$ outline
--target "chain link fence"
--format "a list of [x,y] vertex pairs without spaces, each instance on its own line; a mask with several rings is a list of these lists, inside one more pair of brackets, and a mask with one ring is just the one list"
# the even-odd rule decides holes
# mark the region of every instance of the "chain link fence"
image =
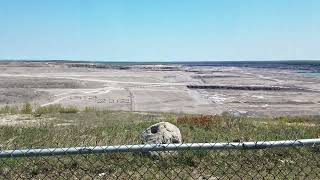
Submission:
[[212,179],[320,179],[320,139],[304,139],[302,140],[247,142],[209,143],[173,144],[157,144],[83,147],[57,148],[2,150],[0,152],[0,178],[3,179]]

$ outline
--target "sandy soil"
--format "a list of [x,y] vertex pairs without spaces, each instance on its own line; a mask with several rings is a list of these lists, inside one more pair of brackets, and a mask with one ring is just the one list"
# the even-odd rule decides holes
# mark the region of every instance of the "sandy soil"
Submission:
[[[52,104],[61,104],[67,106],[75,106],[82,108],[88,106],[103,109],[134,111],[179,112],[213,114],[229,111],[234,111],[254,116],[269,115],[273,116],[284,115],[320,115],[320,77],[309,77],[287,70],[264,69],[228,67],[191,67],[180,65],[135,65],[122,67],[109,65],[105,66],[85,65],[52,62],[48,63],[15,62],[7,63],[1,62],[0,67],[0,105],[9,104],[20,104],[26,102],[31,102],[39,106],[46,106]],[[295,88],[300,89],[295,91],[245,90],[221,89],[189,89],[186,85],[207,85],[232,86],[274,86]]]

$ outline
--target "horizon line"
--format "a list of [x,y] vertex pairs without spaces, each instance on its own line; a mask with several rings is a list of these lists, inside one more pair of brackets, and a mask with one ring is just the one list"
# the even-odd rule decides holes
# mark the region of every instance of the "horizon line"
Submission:
[[153,60],[144,61],[130,60],[93,60],[65,59],[0,59],[0,61],[10,61],[29,62],[57,62],[61,61],[68,62],[108,62],[112,63],[121,62],[143,63],[171,63],[180,62],[185,63],[192,62],[196,62],[200,63],[205,62],[284,62],[288,61],[292,62],[296,61],[320,61],[320,59],[271,59],[261,60],[255,59],[251,59],[243,60],[245,59],[237,60],[232,59],[228,60]]

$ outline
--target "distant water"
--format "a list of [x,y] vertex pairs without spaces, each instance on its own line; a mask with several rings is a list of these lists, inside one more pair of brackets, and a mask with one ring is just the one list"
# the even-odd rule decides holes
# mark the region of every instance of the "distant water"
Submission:
[[320,77],[320,72],[298,72],[301,73],[305,76],[314,77]]
[[312,77],[320,77],[320,61],[245,61],[237,62],[233,61],[235,62],[217,62],[201,63],[197,65],[202,66],[217,66],[238,67],[242,67],[263,68],[268,68],[284,70],[292,70],[302,74],[302,75]]
[[239,62],[233,61],[235,62],[213,62],[195,63],[190,64],[192,67],[193,65],[200,66],[209,66],[240,67],[263,68],[267,68],[287,70],[292,70],[307,76],[320,76],[320,61],[243,61]]
[[302,73],[308,76],[320,76],[320,60],[318,61],[310,61],[304,60],[306,61],[300,60],[302,61],[209,61],[187,62],[100,62],[98,63],[109,64],[114,64],[131,65],[135,64],[136,65],[141,65],[145,64],[149,65],[158,64],[163,64],[167,65],[174,64],[179,64],[187,66],[205,66],[226,67],[242,67],[263,68],[281,69],[286,70],[293,70],[299,73]]
[[[178,64],[186,66],[205,66],[228,67],[241,67],[264,68],[280,69],[289,70],[293,70],[299,73],[301,73],[307,76],[320,76],[320,60],[294,60],[288,61],[290,60],[274,61],[192,61],[184,61],[186,62],[181,61],[161,62],[140,62],[124,61],[120,62],[112,61],[80,61],[58,60],[53,60],[49,61],[45,60],[17,60],[15,61],[47,62],[54,62],[77,63],[99,63],[103,64],[122,65],[154,65],[158,64],[171,65]],[[13,61],[15,60],[0,60],[1,61]]]

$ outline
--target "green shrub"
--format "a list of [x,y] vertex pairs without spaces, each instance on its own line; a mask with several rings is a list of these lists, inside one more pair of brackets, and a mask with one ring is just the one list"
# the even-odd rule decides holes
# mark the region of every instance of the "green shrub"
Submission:
[[19,109],[18,106],[11,106],[7,105],[5,106],[0,108],[0,114],[17,114],[19,113]]
[[10,112],[10,106],[6,105],[6,106],[0,108],[0,114],[9,114]]
[[22,114],[32,114],[33,108],[32,110],[32,105],[29,103],[25,103],[22,108],[21,111]]
[[75,107],[67,107],[65,108],[61,108],[59,112],[62,113],[76,113],[80,111]]
[[17,106],[13,106],[11,107],[10,108],[10,114],[18,114],[19,112],[19,107]]
[[47,105],[49,106],[40,107],[35,110],[35,114],[39,115],[43,114],[58,113],[61,111],[62,107],[61,105]]
[[283,123],[303,123],[308,120],[306,119],[308,118],[303,117],[299,117],[299,116],[295,117],[283,116],[281,117],[279,117],[275,119]]
[[76,113],[80,111],[75,107],[63,107],[60,105],[47,105],[49,106],[40,107],[36,109],[34,114],[36,115],[34,116],[42,116],[40,115],[45,114],[62,113]]
[[87,112],[95,112],[97,110],[95,108],[91,107],[84,107],[86,108],[82,111]]

